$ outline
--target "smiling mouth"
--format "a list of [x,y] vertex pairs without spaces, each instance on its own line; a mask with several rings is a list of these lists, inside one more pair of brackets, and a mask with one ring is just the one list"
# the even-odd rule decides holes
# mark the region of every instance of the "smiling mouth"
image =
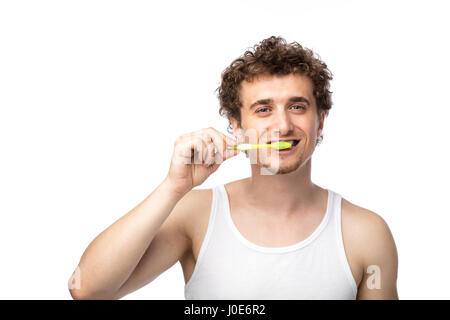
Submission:
[[[290,150],[296,146],[300,141],[300,139],[295,139],[291,140],[278,140],[281,141],[288,142],[292,144],[292,146],[290,148],[286,149],[279,150],[279,151]],[[268,142],[269,144],[274,142],[278,142],[276,141],[272,141]]]

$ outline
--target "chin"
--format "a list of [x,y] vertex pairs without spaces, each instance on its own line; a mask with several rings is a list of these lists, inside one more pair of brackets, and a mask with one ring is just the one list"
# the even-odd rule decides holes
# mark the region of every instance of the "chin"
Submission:
[[272,165],[264,166],[264,168],[272,174],[274,175],[277,174],[288,174],[295,171],[299,168],[301,163],[299,158],[295,163],[285,164],[280,164],[277,166]]

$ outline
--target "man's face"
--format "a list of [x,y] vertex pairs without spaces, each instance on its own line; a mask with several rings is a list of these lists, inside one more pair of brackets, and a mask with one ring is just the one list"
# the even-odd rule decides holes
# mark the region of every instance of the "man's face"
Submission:
[[266,149],[266,156],[264,160],[259,155],[257,162],[264,167],[275,169],[278,174],[288,173],[294,171],[308,161],[314,151],[317,139],[323,127],[324,115],[323,111],[320,120],[317,114],[317,108],[315,99],[313,95],[313,84],[309,77],[302,75],[292,74],[284,76],[262,76],[255,79],[251,82],[242,81],[240,96],[242,102],[241,115],[241,128],[239,128],[236,120],[232,118],[231,122],[235,133],[238,137],[247,132],[254,132],[257,141],[244,141],[251,143],[268,143],[280,140],[295,140],[296,145],[287,151],[277,150],[272,148]]

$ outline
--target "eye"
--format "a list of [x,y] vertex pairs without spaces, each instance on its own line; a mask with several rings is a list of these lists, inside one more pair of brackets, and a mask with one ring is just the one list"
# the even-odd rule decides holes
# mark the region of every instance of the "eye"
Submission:
[[270,108],[264,107],[259,109],[255,112],[258,113],[262,113],[259,111],[263,110],[267,110]]
[[306,109],[304,106],[300,105],[293,105],[292,108],[298,107],[300,108],[295,110]]

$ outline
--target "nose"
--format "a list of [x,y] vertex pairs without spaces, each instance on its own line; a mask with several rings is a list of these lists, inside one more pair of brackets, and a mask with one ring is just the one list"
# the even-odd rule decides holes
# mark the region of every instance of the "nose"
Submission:
[[272,129],[278,131],[280,136],[286,136],[291,134],[294,128],[293,129],[293,124],[290,117],[288,113],[286,110],[282,111],[277,112],[277,113],[273,119],[272,125]]

